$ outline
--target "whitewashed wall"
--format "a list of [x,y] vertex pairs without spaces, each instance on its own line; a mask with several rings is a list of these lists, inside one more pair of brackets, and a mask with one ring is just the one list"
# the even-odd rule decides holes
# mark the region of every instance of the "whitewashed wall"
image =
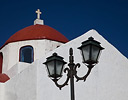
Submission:
[[37,91],[36,90],[37,86],[36,82],[37,84],[37,72],[36,74],[37,67],[33,66],[34,64],[32,65],[27,67],[27,69],[21,72],[14,77],[3,85],[5,85],[5,87],[3,99],[0,99],[1,100],[36,100]]
[[5,91],[4,86],[5,84],[4,83],[0,83],[0,100],[4,100],[4,99],[5,93],[4,95]]
[[[86,66],[85,65],[80,62],[82,62],[80,53],[78,49],[77,48],[82,44],[80,43],[88,39],[88,37],[93,36],[97,41],[101,42],[101,45],[105,48],[101,55],[100,60],[99,58],[99,63],[93,68],[91,73],[85,82],[82,81],[75,83],[75,94],[76,100],[127,100],[128,96],[128,62],[127,58],[122,55],[119,51],[110,44],[100,35],[94,30],[91,30],[85,34],[69,42],[54,50],[50,52],[45,55],[43,55],[41,59],[37,60],[21,72],[4,84],[5,86],[4,100],[70,100],[70,91],[69,85],[59,90],[48,76],[47,74],[46,67],[41,63],[45,62],[47,57],[52,55],[52,53],[57,52],[59,56],[63,56],[65,61],[68,62],[68,51],[70,47],[72,47],[74,51],[75,63],[81,63],[81,67],[78,71],[79,76],[80,75],[84,75],[84,74],[87,70]],[[65,73],[62,78],[58,81],[62,84],[66,77]]]
[[[109,43],[100,35],[94,30],[91,30],[83,35],[69,42],[57,49],[47,54],[46,57],[51,56],[53,52],[57,52],[61,57],[62,55],[67,63],[68,61],[68,51],[70,47],[72,47],[74,51],[75,63],[82,62],[80,51],[76,48],[78,47],[82,44],[80,43],[88,39],[88,37],[93,36],[97,41],[101,42],[101,45],[105,48],[103,51],[99,60],[99,63],[93,68],[91,73],[87,79],[86,82],[81,81],[76,83],[75,81],[75,92],[76,100],[127,100],[128,98],[128,59],[125,57],[115,48]],[[38,73],[37,87],[38,91],[37,95],[37,100],[47,100],[70,100],[70,87],[68,86],[65,87],[60,91],[54,84],[50,79],[48,79],[45,67],[41,64],[45,61],[42,57],[39,64],[43,67],[38,67],[38,70],[37,75]],[[78,74],[82,76],[87,70],[85,65],[81,63],[81,67],[78,72]],[[64,74],[64,78],[60,79],[60,83],[63,83],[65,76]],[[44,74],[45,72],[45,76]]]
[[63,44],[63,43],[58,42],[44,39],[42,40],[34,40],[22,41],[10,43],[1,49],[0,52],[4,53],[3,54],[3,68],[2,72],[5,73],[13,66],[18,62],[19,62],[19,52],[20,48],[24,46],[31,45],[34,49],[34,60],[41,58],[42,56],[48,52],[53,50],[54,49],[58,47],[56,46],[59,46]]

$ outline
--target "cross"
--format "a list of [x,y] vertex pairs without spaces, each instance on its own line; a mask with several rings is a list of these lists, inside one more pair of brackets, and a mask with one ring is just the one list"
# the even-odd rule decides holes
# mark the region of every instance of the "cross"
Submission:
[[40,15],[41,15],[40,9],[39,9],[36,11],[37,15],[37,19],[40,19]]

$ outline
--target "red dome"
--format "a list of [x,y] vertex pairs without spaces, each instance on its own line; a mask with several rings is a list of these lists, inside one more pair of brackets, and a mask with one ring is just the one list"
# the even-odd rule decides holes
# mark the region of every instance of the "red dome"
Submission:
[[8,44],[8,43],[20,41],[29,40],[45,39],[47,39],[52,40],[64,43],[68,42],[68,39],[66,37],[56,30],[46,25],[41,25],[35,24],[37,25],[32,25],[23,29],[21,29],[21,30],[17,32],[13,35],[6,41],[4,45]]

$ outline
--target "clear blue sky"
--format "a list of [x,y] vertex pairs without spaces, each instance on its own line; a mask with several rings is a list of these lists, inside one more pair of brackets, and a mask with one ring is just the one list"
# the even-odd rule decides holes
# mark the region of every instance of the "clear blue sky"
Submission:
[[57,30],[67,37],[70,40],[75,38],[81,35],[91,29],[95,29],[96,30],[106,39],[113,45],[124,55],[128,58],[128,0],[1,0],[0,3],[0,14],[1,12],[0,19],[0,46],[2,46],[9,37],[19,30],[28,26],[33,25],[33,21],[37,18],[36,17],[35,11],[39,8],[42,12],[41,19],[45,20],[45,24],[50,26]]

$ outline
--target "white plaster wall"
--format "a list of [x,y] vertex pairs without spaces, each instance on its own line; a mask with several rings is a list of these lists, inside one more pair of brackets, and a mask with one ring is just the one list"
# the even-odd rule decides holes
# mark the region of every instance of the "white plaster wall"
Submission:
[[44,39],[42,40],[33,40],[23,41],[10,43],[1,49],[0,52],[4,53],[3,54],[3,71],[1,72],[5,73],[13,66],[18,62],[19,62],[19,52],[20,48],[24,46],[31,45],[34,49],[34,60],[41,58],[43,55],[52,50],[63,44],[63,43],[58,42]]
[[36,74],[37,67],[35,67],[35,64],[31,64],[33,65],[27,67],[26,69],[15,76],[16,77],[10,78],[12,79],[8,81],[4,84],[5,86],[5,91],[3,92],[4,94],[3,99],[0,99],[1,100],[36,100],[37,91],[36,90],[37,86],[36,82],[37,84],[37,72]]
[[[101,45],[105,48],[101,55],[100,60],[99,58],[99,63],[93,68],[91,73],[87,79],[86,82],[81,81],[76,83],[75,81],[75,96],[76,100],[127,100],[128,98],[128,59],[122,55],[119,51],[110,44],[100,35],[94,30],[91,30],[85,34],[65,44],[59,48],[54,50],[46,55],[46,57],[51,56],[53,52],[57,52],[59,54],[57,55],[63,56],[66,62],[68,62],[68,51],[70,47],[72,47],[74,51],[75,61],[76,63],[80,62],[78,63],[82,62],[80,52],[77,48],[78,47],[82,44],[80,43],[88,39],[88,37],[93,36],[97,41],[101,42]],[[48,80],[46,69],[44,65],[41,64],[47,60],[43,57],[43,58],[39,60],[40,67],[38,67],[37,78],[37,100],[70,100],[70,87],[68,86],[65,87],[60,90],[57,88],[50,78]],[[85,65],[81,63],[81,67],[78,71],[78,73],[81,77],[87,70],[87,69]],[[65,79],[66,76],[65,73],[62,79],[60,79],[60,83],[63,83]]]
[[6,73],[9,77],[10,78],[11,78],[18,74],[19,73],[20,73],[30,65],[32,64],[21,62],[19,62],[17,63],[9,69]]
[[[93,36],[97,41],[101,42],[101,45],[105,48],[101,55],[100,60],[99,58],[99,63],[93,68],[91,73],[85,82],[82,81],[75,83],[75,96],[76,100],[127,100],[128,96],[128,62],[127,58],[123,56],[120,52],[109,43],[100,35],[94,30],[91,30],[85,34],[69,42],[50,52],[43,55],[41,59],[37,60],[21,72],[4,84],[5,86],[4,99],[2,100],[70,100],[70,89],[69,85],[61,89],[63,90],[59,90],[48,76],[47,73],[45,65],[41,63],[45,62],[47,57],[52,55],[53,52],[57,52],[59,56],[63,56],[65,61],[68,62],[68,52],[70,47],[72,47],[74,51],[75,63],[80,63],[82,67],[78,70],[78,74],[82,76],[87,71],[87,67],[83,64],[80,62],[82,62],[80,53],[78,49],[77,48],[82,44],[80,43],[88,39],[88,37]],[[66,77],[65,73],[62,78],[58,81],[61,83],[63,83]]]
[[4,100],[4,98],[5,94],[3,93],[5,93],[4,89],[5,91],[4,87],[4,83],[0,83],[0,100]]

